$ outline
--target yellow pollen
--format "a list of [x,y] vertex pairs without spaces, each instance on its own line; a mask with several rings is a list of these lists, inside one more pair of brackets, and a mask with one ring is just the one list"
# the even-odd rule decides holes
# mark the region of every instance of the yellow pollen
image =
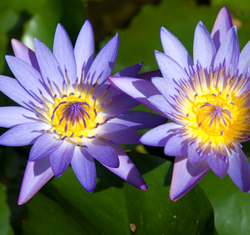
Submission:
[[250,104],[250,91],[241,92],[247,82],[247,78],[230,77],[230,74],[226,75],[225,70],[223,66],[219,71],[211,72],[206,76],[202,69],[191,77],[191,82],[182,83],[181,86],[182,91],[179,92],[180,96],[174,99],[177,105],[178,113],[174,114],[176,121],[183,123],[183,136],[187,137],[191,144],[193,140],[199,144],[201,151],[215,151],[225,155],[227,151],[234,151],[234,144],[238,144],[250,136]]
[[[41,92],[41,99],[45,104],[43,108],[44,109],[34,106],[34,109],[38,112],[38,116],[41,120],[46,122],[52,126],[49,132],[53,132],[57,134],[60,139],[66,139],[78,145],[83,145],[83,138],[89,138],[98,137],[96,129],[101,125],[102,125],[109,120],[116,117],[105,117],[101,115],[101,111],[103,107],[113,99],[108,100],[105,102],[101,102],[102,95],[96,98],[94,94],[100,80],[100,77],[96,83],[91,86],[88,78],[85,85],[83,83],[84,75],[84,71],[82,71],[82,75],[80,81],[76,80],[73,91],[72,90],[69,77],[68,76],[67,71],[65,71],[66,79],[66,84],[64,81],[62,84],[62,94],[59,96],[55,95],[55,94],[49,80],[48,81],[48,87],[53,95],[54,97],[54,102],[50,103],[46,101]],[[104,94],[107,90],[106,88]]]

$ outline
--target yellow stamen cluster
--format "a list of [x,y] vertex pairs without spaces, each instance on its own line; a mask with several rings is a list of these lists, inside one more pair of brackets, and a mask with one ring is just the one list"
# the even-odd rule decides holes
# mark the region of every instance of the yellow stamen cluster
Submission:
[[242,91],[247,81],[247,77],[231,77],[230,73],[226,75],[225,68],[224,66],[215,72],[210,72],[207,77],[204,70],[200,69],[198,73],[191,76],[191,81],[186,81],[181,84],[182,91],[179,91],[179,97],[175,99],[178,106],[176,108],[179,112],[174,115],[176,120],[183,123],[182,135],[190,141],[189,143],[195,142],[199,143],[200,148],[200,152],[204,152],[207,154],[211,151],[219,152],[223,155],[227,155],[227,151],[234,151],[236,145],[250,137],[250,105],[250,90]]

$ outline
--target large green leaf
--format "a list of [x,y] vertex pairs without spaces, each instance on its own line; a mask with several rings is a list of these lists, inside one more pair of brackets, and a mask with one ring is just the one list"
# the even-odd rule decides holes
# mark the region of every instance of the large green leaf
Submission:
[[208,197],[211,202],[214,209],[215,217],[215,224],[216,228],[221,235],[244,235],[249,234],[250,228],[250,212],[250,194],[245,193],[240,190],[232,181],[228,175],[222,179],[219,178],[210,170],[205,177],[201,180],[200,185],[204,190]]
[[2,183],[0,183],[0,234],[3,235],[7,235],[12,234],[12,227],[11,229],[9,219],[10,215],[10,211],[6,201],[7,197],[6,194],[6,190]]
[[85,191],[77,180],[71,168],[69,168],[59,179],[54,179],[43,188],[42,192],[34,196],[27,205],[29,215],[24,227],[24,234],[56,234],[68,234],[73,228],[72,234],[131,234],[131,231],[136,231],[137,234],[209,234],[217,234],[214,227],[213,210],[206,196],[198,185],[189,193],[184,197],[176,202],[169,201],[169,187],[172,171],[172,164],[164,160],[153,156],[141,154],[129,154],[138,167],[149,187],[149,191],[142,191],[125,182],[107,170],[99,164],[97,164],[98,180],[94,193],[90,194]]

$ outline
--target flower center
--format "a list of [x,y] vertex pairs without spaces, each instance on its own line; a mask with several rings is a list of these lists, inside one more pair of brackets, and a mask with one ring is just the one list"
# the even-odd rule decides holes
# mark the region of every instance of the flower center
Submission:
[[250,93],[249,89],[243,89],[247,81],[247,77],[231,77],[230,72],[227,76],[224,67],[215,72],[205,73],[203,69],[200,68],[197,74],[195,72],[191,77],[191,81],[187,82],[183,82],[180,86],[182,90],[179,91],[180,97],[175,98],[175,102],[179,105],[175,108],[180,112],[174,115],[177,121],[183,125],[181,132],[183,137],[187,137],[191,145],[194,141],[200,144],[200,150],[207,153],[210,151],[219,151],[222,155],[226,155],[226,151],[230,151],[235,149],[234,145],[244,141],[250,137],[250,123],[249,119],[250,115]]
[[80,83],[76,80],[74,89],[72,89],[66,69],[65,72],[66,81],[63,82],[60,94],[56,94],[48,78],[48,87],[53,97],[54,102],[52,103],[45,98],[41,92],[42,109],[34,105],[34,109],[37,111],[37,115],[41,120],[46,122],[51,125],[51,129],[46,131],[56,133],[62,140],[67,139],[77,145],[82,145],[82,138],[102,138],[97,135],[96,130],[99,125],[102,125],[111,119],[116,117],[107,117],[102,115],[102,109],[110,102],[114,99],[114,97],[107,100],[103,99],[110,86],[104,87],[102,92],[98,91],[98,98],[96,98],[94,94],[99,82],[100,78],[92,85],[87,77],[84,85],[84,71],[83,69]]

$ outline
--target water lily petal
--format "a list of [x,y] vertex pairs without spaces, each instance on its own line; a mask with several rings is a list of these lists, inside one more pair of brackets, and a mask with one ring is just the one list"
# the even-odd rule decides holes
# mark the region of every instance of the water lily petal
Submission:
[[87,77],[90,77],[91,81],[91,84],[95,84],[98,78],[99,79],[100,79],[99,83],[101,84],[111,73],[113,69],[116,59],[118,50],[119,42],[118,34],[116,34],[102,49],[98,54],[94,60],[89,70]]
[[207,159],[207,163],[208,163],[210,167],[213,171],[218,177],[222,178],[226,175],[228,171],[229,165],[228,157],[226,155],[223,160],[221,157],[222,156],[216,156],[216,153],[211,153],[211,154]]
[[142,190],[147,190],[147,188],[146,184],[141,175],[133,163],[127,155],[120,146],[116,145],[113,145],[114,148],[117,154],[118,154],[119,162],[120,163],[118,168],[112,168],[107,166],[103,164],[106,168],[126,181],[136,187]]
[[77,76],[80,80],[81,77],[83,67],[84,69],[85,75],[87,74],[91,65],[93,61],[94,55],[94,38],[93,29],[91,24],[89,20],[86,20],[80,31],[78,36],[76,42],[74,49],[75,56],[77,69]]
[[60,147],[63,142],[63,141],[57,139],[55,139],[59,137],[55,134],[51,133],[45,133],[39,137],[35,142],[32,147],[30,151],[29,157],[29,161],[35,161],[45,157],[49,155],[53,152]]
[[71,165],[74,172],[79,181],[84,188],[89,192],[93,192],[95,188],[96,182],[96,170],[94,160],[92,156],[83,148],[76,145],[73,157],[71,161]]
[[164,145],[165,147],[166,143],[170,137],[170,136],[174,135],[177,130],[181,128],[181,126],[175,123],[171,122],[172,123],[168,123],[160,125],[152,129],[147,132],[141,137],[140,142],[146,145],[163,147]]
[[210,34],[206,28],[201,21],[197,24],[195,31],[194,40],[194,44],[193,48],[194,52],[193,51],[194,62],[195,64],[200,63],[203,68],[210,68],[210,66],[211,66],[216,52],[216,48],[215,47],[214,42],[211,37]]
[[183,45],[178,39],[178,38],[173,35],[173,34],[163,27],[161,27],[160,33],[161,41],[164,51],[165,54],[170,57],[174,60],[183,68],[187,68],[190,66],[188,65],[193,65],[193,62],[191,57],[186,49]]
[[225,60],[225,62],[227,67],[227,71],[228,73],[230,68],[231,73],[235,72],[238,66],[239,56],[240,53],[239,44],[237,33],[237,29],[236,26],[233,26],[228,32],[216,55],[214,63],[214,68],[218,67],[224,63]]
[[186,81],[190,80],[188,75],[186,67],[185,70],[174,60],[170,57],[161,52],[155,51],[155,57],[157,61],[159,67],[164,78],[169,79],[173,79],[177,82]]
[[49,157],[47,157],[34,162],[28,162],[25,171],[19,196],[18,201],[18,205],[21,205],[28,201],[39,189],[43,187],[43,185],[47,183],[53,176],[54,175],[52,170],[50,166]]
[[[74,50],[70,39],[66,31],[62,25],[58,24],[56,29],[53,46],[53,53],[58,62],[59,63],[62,70],[65,69],[67,70],[68,79],[69,79],[73,89],[73,84],[75,83],[77,78],[76,65]],[[66,76],[64,76],[65,82],[66,80]]]
[[63,141],[63,142],[55,151],[50,154],[50,161],[51,167],[56,178],[60,176],[65,172],[69,165],[72,159],[74,151],[75,145],[67,141]]
[[109,77],[108,79],[112,85],[121,90],[139,102],[143,104],[154,111],[164,115],[164,113],[163,113],[157,109],[151,104],[148,102],[147,98],[151,96],[156,94],[160,94],[160,93],[156,87],[150,82],[142,79],[125,77],[116,77],[112,76],[114,77]]
[[44,130],[49,129],[49,125],[43,122],[33,122],[31,123],[24,123],[13,127],[0,136],[0,144],[6,146],[23,146],[32,144],[39,136],[43,134],[40,130]]
[[0,126],[3,127],[8,128],[21,124],[26,123],[39,121],[39,120],[34,114],[34,113],[22,107],[14,106],[9,106],[7,107],[0,107]]
[[230,13],[226,7],[223,7],[218,14],[216,19],[211,33],[211,37],[212,37],[215,43],[216,49],[218,50],[226,35],[229,30],[233,25]]
[[231,178],[238,188],[245,192],[250,192],[250,168],[249,163],[246,156],[243,152],[240,147],[236,146],[237,151],[238,153],[233,152],[233,150],[231,154],[228,154],[229,162],[229,166],[228,173]]
[[39,72],[40,72],[40,70],[36,57],[35,52],[34,52],[26,46],[21,42],[15,39],[12,39],[11,42],[12,46],[15,56],[15,57],[19,58],[23,60],[27,63],[29,64]]
[[139,143],[140,135],[133,129],[121,124],[115,123],[110,123],[108,122],[98,128],[98,135],[105,139],[115,143],[118,144],[137,144]]
[[101,140],[97,139],[93,138],[95,139],[89,140],[90,141],[86,142],[87,148],[86,150],[88,151],[91,156],[92,156],[101,163],[110,167],[115,168],[119,167],[119,162],[117,154],[113,147],[110,146],[110,144]]
[[175,158],[175,161],[173,173],[170,190],[170,198],[173,202],[177,200],[185,194],[196,185],[207,172],[210,168],[206,161],[204,161],[194,165],[191,165],[188,160],[187,156],[183,156],[181,157]]
[[203,152],[199,153],[200,147],[200,145],[196,142],[190,145],[188,145],[188,158],[189,162],[193,165],[201,162],[207,159],[208,157],[208,155]]
[[164,117],[152,113],[141,111],[128,111],[119,116],[109,121],[109,123],[116,123],[124,125],[132,128],[135,130],[147,129],[152,128],[159,125],[166,123],[168,119]]

